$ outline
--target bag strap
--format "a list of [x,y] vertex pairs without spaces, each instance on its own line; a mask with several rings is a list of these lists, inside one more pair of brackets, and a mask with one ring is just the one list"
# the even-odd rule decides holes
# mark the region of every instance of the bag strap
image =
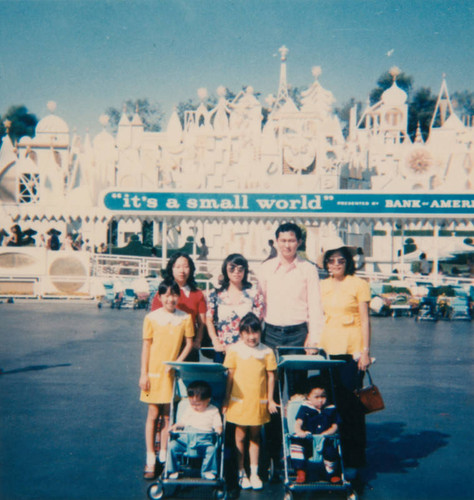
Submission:
[[367,367],[366,372],[367,376],[368,374],[369,384],[370,385],[374,385],[372,379],[372,377],[371,377],[369,369]]

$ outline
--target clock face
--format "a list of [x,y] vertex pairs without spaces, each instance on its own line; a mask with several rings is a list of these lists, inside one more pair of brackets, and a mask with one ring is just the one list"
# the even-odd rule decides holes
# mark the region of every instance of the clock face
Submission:
[[411,173],[417,175],[421,175],[429,173],[434,163],[433,157],[431,155],[427,150],[423,149],[417,149],[408,155],[407,160],[407,166]]

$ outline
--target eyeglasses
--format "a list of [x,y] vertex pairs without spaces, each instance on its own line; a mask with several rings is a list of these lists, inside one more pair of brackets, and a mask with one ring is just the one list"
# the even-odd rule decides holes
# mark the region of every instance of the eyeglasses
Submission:
[[344,258],[331,258],[327,260],[328,264],[335,265],[335,264],[342,265],[346,263],[346,259]]
[[245,272],[245,268],[243,266],[229,265],[228,272],[233,273],[235,272],[239,273],[243,273]]

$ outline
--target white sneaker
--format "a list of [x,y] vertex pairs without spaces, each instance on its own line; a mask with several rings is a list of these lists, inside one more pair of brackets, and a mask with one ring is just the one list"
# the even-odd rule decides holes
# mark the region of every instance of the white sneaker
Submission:
[[252,488],[252,489],[257,490],[258,490],[262,489],[263,485],[262,481],[261,480],[258,475],[254,474],[253,473],[250,477],[250,481],[249,481]]
[[242,476],[239,481],[240,487],[245,490],[247,489],[251,489],[252,487],[252,486],[247,476]]
[[169,479],[173,479],[172,480],[178,479],[179,475],[179,472],[176,472],[169,474]]
[[203,478],[209,480],[214,480],[216,478],[216,474],[212,472],[206,472],[203,474]]

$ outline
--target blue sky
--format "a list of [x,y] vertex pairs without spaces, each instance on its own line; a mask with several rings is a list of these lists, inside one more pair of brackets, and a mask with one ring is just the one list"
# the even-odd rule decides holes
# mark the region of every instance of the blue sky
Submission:
[[109,105],[120,107],[125,99],[146,97],[160,103],[168,118],[173,106],[183,100],[194,98],[199,87],[206,87],[211,94],[221,84],[236,92],[244,85],[251,85],[264,96],[277,91],[279,75],[279,47],[284,44],[290,49],[287,63],[289,83],[295,86],[309,86],[313,80],[311,68],[316,65],[322,66],[321,84],[333,93],[339,105],[353,96],[364,102],[380,75],[395,64],[415,79],[415,87],[430,87],[436,94],[441,84],[442,74],[446,72],[449,91],[474,90],[473,47],[474,2],[470,0],[239,0],[0,0],[0,115],[12,104],[24,104],[40,118],[48,114],[46,102],[57,101],[57,113],[82,134],[88,128],[93,134],[99,131],[98,117]]

